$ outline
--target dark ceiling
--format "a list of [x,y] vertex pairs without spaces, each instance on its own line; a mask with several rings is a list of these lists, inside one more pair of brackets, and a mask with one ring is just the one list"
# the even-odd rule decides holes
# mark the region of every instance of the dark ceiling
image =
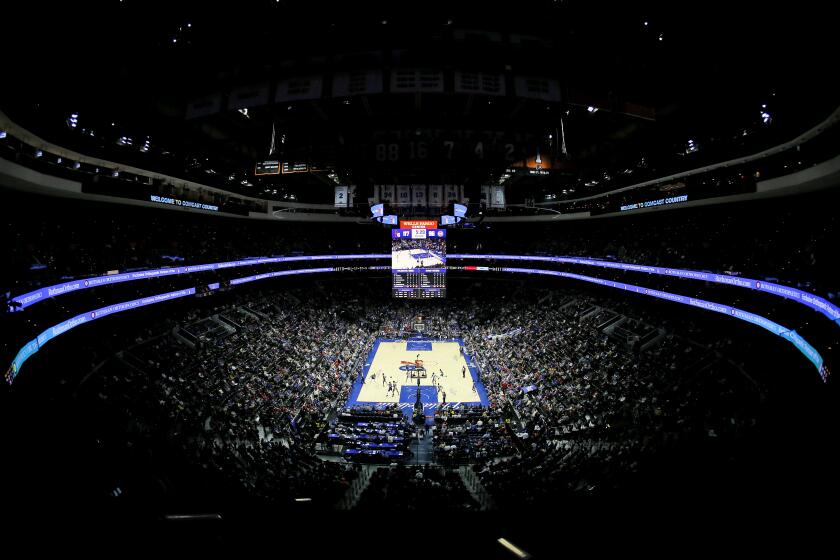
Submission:
[[[6,82],[0,93],[0,107],[22,124],[59,143],[76,142],[63,125],[68,112],[78,112],[90,128],[107,129],[112,121],[116,133],[152,138],[155,149],[172,153],[180,166],[196,159],[225,175],[236,173],[235,185],[268,151],[272,127],[287,140],[282,148],[284,160],[320,160],[354,183],[415,181],[480,182],[497,179],[507,166],[504,160],[477,166],[474,159],[383,162],[373,157],[376,143],[409,142],[412,131],[419,141],[501,132],[501,142],[515,142],[524,157],[554,155],[561,173],[540,180],[573,184],[646,167],[649,174],[726,158],[730,153],[757,148],[790,138],[824,118],[840,101],[833,73],[830,17],[819,4],[739,6],[737,13],[731,3],[608,3],[585,1],[339,3],[266,1],[217,4],[200,2],[158,3],[135,0],[115,0],[94,6],[26,4],[5,27]],[[371,67],[390,69],[402,66],[474,70],[507,75],[542,75],[558,79],[563,90],[560,102],[447,94],[374,95],[266,105],[251,109],[247,117],[230,110],[199,119],[185,119],[185,108],[193,98],[287,75]],[[697,154],[674,158],[690,138],[701,146]],[[761,127],[760,106],[769,104],[773,126]],[[485,32],[484,38],[456,40],[465,29]],[[534,40],[512,48],[507,39],[518,33]],[[127,163],[138,165],[151,155],[124,154]],[[616,110],[629,104],[639,109],[646,118]],[[324,184],[323,178],[306,176],[299,183]],[[561,154],[561,132],[565,133],[568,154]],[[256,179],[252,194],[260,194],[263,185]],[[756,137],[745,145],[743,130]],[[590,104],[603,109],[593,114],[585,109]],[[495,32],[503,40],[486,39]],[[81,143],[78,149],[97,149]]]

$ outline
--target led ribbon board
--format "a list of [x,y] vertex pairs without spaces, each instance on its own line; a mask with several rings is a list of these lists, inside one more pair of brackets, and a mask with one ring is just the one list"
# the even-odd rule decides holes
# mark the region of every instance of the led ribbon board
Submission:
[[259,257],[233,261],[188,266],[163,268],[119,274],[106,275],[84,279],[70,281],[40,288],[22,295],[13,297],[12,301],[18,302],[21,310],[49,298],[80,290],[118,283],[183,274],[187,274],[247,266],[277,263],[328,260],[357,260],[390,258],[388,254],[355,254],[351,255],[321,255],[274,257]]
[[733,307],[718,303],[664,291],[646,288],[640,286],[572,273],[551,270],[502,267],[501,271],[506,272],[547,275],[574,279],[642,294],[725,314],[759,326],[789,341],[815,365],[823,381],[827,381],[828,372],[824,365],[823,359],[817,350],[803,339],[793,330],[776,323],[765,317]]
[[[195,294],[195,288],[193,287],[110,305],[78,315],[48,328],[31,341],[23,346],[14,359],[6,375],[6,381],[10,384],[19,372],[21,367],[24,362],[50,340],[78,326],[109,315],[140,307],[158,303]],[[220,284],[210,284],[210,289],[217,289]]]
[[640,272],[709,282],[756,290],[791,299],[822,314],[840,327],[840,308],[821,297],[809,292],[761,280],[698,271],[600,260],[581,257],[513,255],[493,254],[453,254],[448,257],[454,259],[491,259],[496,260],[548,262],[589,266],[617,269],[625,271]]
[[[667,300],[721,313],[759,326],[789,341],[815,365],[823,381],[827,381],[829,373],[819,352],[793,330],[789,329],[762,316],[736,308],[714,302],[634,285],[567,272],[538,269],[501,267],[502,272],[545,275],[575,279]],[[36,338],[23,346],[17,354],[6,375],[6,381],[10,384],[19,372],[22,364],[44,344],[53,338],[81,324],[112,314],[195,294],[195,288],[180,290],[111,305],[76,316],[47,329]],[[238,278],[231,281],[231,286],[269,278],[293,275],[333,272],[342,269],[331,267],[280,271]],[[219,283],[209,285],[211,290],[218,289]],[[387,266],[369,268],[377,270],[387,269]]]
[[[840,308],[821,297],[809,292],[769,282],[742,277],[736,277],[699,271],[651,266],[578,257],[489,254],[451,254],[448,259],[486,259],[516,261],[550,262],[610,268],[697,280],[756,290],[793,300],[822,314],[840,327]],[[41,288],[12,298],[21,305],[17,310],[24,309],[47,298],[55,297],[78,290],[116,283],[181,274],[185,274],[236,267],[276,263],[325,260],[356,260],[393,258],[388,254],[352,254],[348,255],[323,255],[276,257],[258,257],[234,261],[179,267],[172,267],[95,277],[82,280],[76,280]]]

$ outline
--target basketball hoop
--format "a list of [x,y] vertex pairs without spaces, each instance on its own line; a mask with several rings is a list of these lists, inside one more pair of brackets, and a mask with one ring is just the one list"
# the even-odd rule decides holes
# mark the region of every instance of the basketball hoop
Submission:
[[423,360],[418,359],[413,361],[406,361],[404,360],[400,362],[404,366],[408,366],[409,370],[410,378],[414,379],[416,378],[420,378],[424,379],[428,377],[427,371],[423,364]]

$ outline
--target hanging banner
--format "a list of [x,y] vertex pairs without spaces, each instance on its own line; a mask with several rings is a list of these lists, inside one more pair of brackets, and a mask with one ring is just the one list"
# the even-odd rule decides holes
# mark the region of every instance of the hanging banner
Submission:
[[506,207],[505,195],[505,189],[503,185],[499,185],[495,186],[492,186],[490,190],[491,195],[490,202],[490,208],[496,208],[502,209]]
[[396,203],[399,206],[409,206],[411,202],[410,195],[410,189],[409,185],[396,185],[396,194],[397,198]]
[[346,208],[348,205],[348,186],[335,186],[335,199],[334,206]]
[[441,207],[445,205],[443,198],[443,185],[429,185],[428,190],[428,198],[429,206],[436,207]]
[[480,203],[482,207],[489,207],[491,199],[491,189],[489,185],[482,185],[480,189],[481,196],[480,197]]
[[447,203],[455,201],[459,201],[458,196],[458,189],[457,185],[450,185],[445,185],[446,198],[445,202]]
[[381,198],[383,201],[391,203],[395,201],[394,184],[390,184],[388,185],[381,185],[380,188]]
[[412,206],[419,207],[426,207],[426,185],[418,185],[416,184],[411,186],[412,196]]

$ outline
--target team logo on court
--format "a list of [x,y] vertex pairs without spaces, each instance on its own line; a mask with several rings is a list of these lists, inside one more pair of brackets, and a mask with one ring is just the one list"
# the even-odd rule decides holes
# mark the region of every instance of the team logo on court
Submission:
[[402,371],[412,371],[420,369],[424,369],[423,364],[424,364],[423,360],[407,361],[404,360],[399,363],[403,364],[398,368]]

